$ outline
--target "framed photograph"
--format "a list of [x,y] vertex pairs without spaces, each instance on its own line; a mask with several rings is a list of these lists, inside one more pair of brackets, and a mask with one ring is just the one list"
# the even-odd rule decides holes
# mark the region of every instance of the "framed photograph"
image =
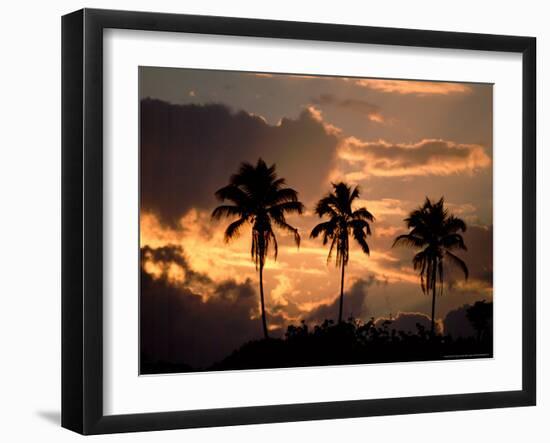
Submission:
[[535,405],[536,400],[535,273],[536,245],[535,38],[231,18],[84,9],[62,17],[62,220],[62,426],[83,434],[93,434]]

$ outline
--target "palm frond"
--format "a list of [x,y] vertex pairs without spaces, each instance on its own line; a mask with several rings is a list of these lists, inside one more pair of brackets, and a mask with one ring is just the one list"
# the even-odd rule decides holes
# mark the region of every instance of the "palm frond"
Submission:
[[356,219],[360,219],[371,222],[374,222],[375,220],[374,216],[365,208],[363,207],[356,210],[352,213],[352,218]]
[[469,276],[469,271],[467,266],[465,262],[460,258],[454,254],[447,250],[446,252],[445,250],[445,256],[450,259],[450,263],[451,262],[460,269],[461,269],[465,276],[466,281],[467,280]]
[[247,218],[243,217],[231,223],[226,229],[224,234],[224,238],[225,242],[228,242],[232,239],[238,236],[240,228],[247,222]]
[[[273,247],[273,252],[274,250],[273,256],[274,260],[277,260],[278,254],[278,244],[277,239],[273,231],[271,229],[268,233],[269,240],[268,241],[268,247],[266,251],[266,255],[269,251],[269,246],[272,241]],[[299,240],[298,238],[298,242],[299,244]]]
[[261,268],[264,266],[266,258],[273,244],[274,256],[275,261],[278,255],[278,245],[276,237],[270,226],[266,226],[261,229],[253,228],[252,233],[251,256],[256,265],[256,269]]
[[426,243],[424,239],[420,237],[414,235],[408,234],[402,234],[395,238],[394,243],[393,241],[392,247],[399,246],[403,245],[404,246],[419,248],[424,246]]
[[275,218],[274,216],[273,220],[276,226],[286,231],[291,233],[294,237],[294,241],[299,249],[300,243],[300,236],[297,228],[294,227],[287,223],[284,219],[285,218]]
[[352,192],[351,188],[346,183],[340,182],[333,185],[334,191],[333,195],[335,196],[334,203],[341,215],[342,214],[351,215],[352,211],[351,206],[352,200],[351,196]]
[[349,227],[354,230],[356,229],[359,230],[365,230],[367,236],[373,235],[370,228],[370,225],[366,220],[362,219],[353,219],[348,222]]
[[279,189],[272,187],[269,194],[266,198],[266,203],[270,205],[276,205],[281,203],[290,202],[298,202],[298,192],[291,188],[285,188]]
[[443,260],[438,260],[438,271],[439,277],[440,291],[440,295],[443,295],[443,291],[444,285],[443,286],[444,280],[444,269]]
[[211,215],[212,219],[218,220],[224,217],[230,218],[231,217],[246,217],[246,211],[241,207],[233,205],[220,205],[214,209]]
[[368,233],[364,228],[358,227],[354,227],[352,231],[353,232],[353,236],[354,238],[361,247],[362,251],[367,255],[370,255],[370,250],[366,239],[368,234]]
[[465,223],[462,219],[458,218],[453,215],[450,215],[446,220],[445,224],[445,228],[448,232],[453,233],[460,231],[465,232],[467,228]]
[[277,214],[292,213],[302,214],[305,209],[304,205],[298,201],[286,201],[277,204],[273,206],[269,207],[268,212],[275,217]]
[[324,234],[323,244],[325,245],[327,243],[327,239],[332,237],[337,227],[334,219],[317,224],[312,230],[310,234],[310,238],[317,238],[319,235]]
[[329,251],[327,258],[327,264],[329,263],[332,257],[333,251],[337,243],[337,237],[332,237],[332,241],[330,246]]
[[349,258],[349,238],[347,230],[341,230],[338,237],[334,237],[337,239],[337,247],[336,266],[343,266],[347,265]]
[[337,202],[336,201],[336,197],[332,194],[328,194],[328,195],[319,200],[315,208],[315,212],[319,217],[323,217],[327,215],[330,217],[339,217],[340,213]]
[[231,184],[221,188],[215,192],[215,196],[216,196],[218,200],[223,201],[227,200],[232,202],[238,206],[245,207],[250,206],[250,198],[240,187]]
[[286,179],[282,178],[277,178],[279,179],[275,179],[272,184],[272,187],[276,189],[280,189],[282,186],[286,184]]
[[467,250],[464,240],[461,234],[455,234],[444,235],[441,239],[441,243],[443,247],[450,249],[456,249]]
[[413,258],[413,268],[419,272],[421,283],[422,292],[426,293],[428,289],[426,283],[426,273],[428,266],[429,259],[426,249],[416,254]]
[[355,199],[359,198],[360,194],[360,187],[358,186],[356,186],[350,194],[349,197],[350,205]]
[[284,187],[286,183],[285,179],[277,176],[275,163],[269,166],[260,157],[255,165],[244,161],[236,173],[231,176],[229,185],[218,190],[215,194],[220,201],[231,201],[235,205],[222,205],[214,209],[212,213],[212,218],[217,219],[224,217],[237,217],[226,229],[225,233],[226,241],[239,234],[239,229],[247,222],[252,223],[252,238],[250,252],[257,269],[263,267],[269,253],[272,249],[276,260],[278,252],[278,245],[276,236],[273,230],[273,225],[292,233],[295,241],[299,246],[300,238],[297,229],[286,223],[285,214],[292,213],[301,214],[304,210],[304,206],[298,199],[298,193],[292,188]]

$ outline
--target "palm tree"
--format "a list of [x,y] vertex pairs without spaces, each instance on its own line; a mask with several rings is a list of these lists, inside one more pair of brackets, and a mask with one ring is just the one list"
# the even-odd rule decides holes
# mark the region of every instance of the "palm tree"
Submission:
[[425,203],[420,207],[412,211],[404,221],[410,231],[406,234],[400,235],[395,239],[393,246],[400,245],[420,249],[413,258],[413,266],[419,273],[422,291],[427,294],[432,293],[431,324],[431,335],[434,335],[435,305],[437,282],[439,281],[441,295],[443,291],[444,273],[443,263],[448,262],[457,267],[464,273],[465,279],[468,279],[468,269],[466,263],[451,251],[458,249],[463,250],[467,249],[462,236],[459,232],[466,232],[466,225],[464,221],[449,213],[445,207],[443,196],[438,202],[434,203],[426,197]]
[[251,256],[259,273],[259,281],[262,321],[264,336],[268,339],[268,333],[264,301],[263,280],[263,270],[269,250],[273,247],[275,260],[277,256],[278,250],[277,240],[273,229],[274,225],[293,234],[295,242],[299,248],[300,237],[297,229],[287,223],[284,215],[294,213],[301,214],[305,208],[298,198],[298,193],[293,189],[285,186],[285,179],[277,177],[275,164],[268,167],[264,161],[260,158],[255,166],[245,162],[241,164],[237,173],[231,176],[230,183],[226,186],[216,191],[215,195],[222,202],[227,201],[233,203],[228,205],[219,205],[212,213],[212,218],[218,220],[224,217],[237,219],[228,225],[225,231],[225,241],[227,242],[239,235],[241,227],[248,223],[252,228]]
[[343,309],[344,281],[345,268],[349,259],[349,235],[353,236],[365,254],[369,255],[370,251],[366,239],[371,233],[369,222],[374,222],[374,216],[364,207],[354,210],[352,208],[353,201],[359,197],[359,186],[353,189],[345,183],[332,184],[333,190],[320,200],[316,205],[315,212],[320,218],[328,216],[330,220],[317,224],[311,232],[310,237],[315,238],[323,234],[323,246],[331,240],[327,262],[331,259],[334,250],[336,247],[336,266],[341,268],[341,284],[338,323],[342,322]]

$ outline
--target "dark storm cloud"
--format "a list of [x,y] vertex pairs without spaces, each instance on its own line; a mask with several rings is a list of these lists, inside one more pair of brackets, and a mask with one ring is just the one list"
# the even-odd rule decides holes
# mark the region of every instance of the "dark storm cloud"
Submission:
[[[247,341],[261,337],[261,326],[258,316],[258,301],[256,292],[249,280],[240,284],[232,280],[228,280],[215,284],[210,281],[203,289],[208,291],[208,297],[198,293],[184,282],[178,283],[169,280],[165,274],[156,279],[142,268],[141,274],[140,325],[141,349],[142,354],[152,361],[165,361],[186,364],[196,368],[208,366],[224,357]],[[180,249],[172,248],[170,252],[164,248],[154,249],[149,248],[147,252],[150,257],[161,256],[163,261],[170,254],[174,254],[174,259],[171,263],[187,265],[185,261],[181,261]],[[154,263],[158,263],[154,258],[150,258]]]
[[444,330],[446,335],[450,335],[454,338],[462,338],[475,336],[476,333],[471,323],[468,319],[466,314],[467,310],[472,305],[466,304],[448,312],[443,322],[444,324]]
[[177,245],[168,245],[158,248],[152,248],[148,246],[141,247],[141,264],[150,261],[161,266],[165,277],[166,277],[171,264],[174,264],[180,267],[184,273],[184,283],[189,284],[195,282],[206,284],[212,283],[211,279],[207,275],[193,271],[190,266],[184,254],[182,247]]
[[141,171],[141,209],[156,213],[162,222],[174,225],[185,212],[192,207],[209,209],[215,204],[214,192],[226,184],[230,176],[243,161],[256,162],[260,156],[268,163],[276,163],[279,175],[286,178],[289,185],[300,182],[300,199],[307,201],[317,196],[320,183],[327,177],[338,140],[336,135],[329,133],[321,121],[308,110],[304,110],[297,119],[282,119],[278,125],[269,125],[262,117],[249,114],[243,111],[234,112],[225,106],[217,104],[199,105],[175,105],[157,100],[145,99],[141,101],[140,125]]
[[[367,293],[369,287],[373,284],[373,280],[358,279],[354,282],[349,290],[344,292],[343,319],[347,319],[351,317],[358,318],[364,315],[366,309]],[[327,319],[337,320],[338,316],[339,304],[340,300],[337,296],[332,303],[327,304],[323,304],[313,309],[304,316],[306,323],[320,323]]]
[[362,99],[340,98],[332,94],[322,94],[318,97],[312,98],[312,103],[321,106],[333,106],[359,113],[370,118],[378,119],[382,119],[379,106]]
[[[469,272],[469,280],[478,280],[489,286],[493,285],[493,230],[492,226],[484,226],[472,225],[467,227],[467,231],[463,235],[465,243],[468,249],[467,251],[454,252],[462,258],[468,266]],[[463,275],[458,269],[449,266],[446,270],[447,274],[446,278],[451,288],[454,288],[456,282],[464,279]]]

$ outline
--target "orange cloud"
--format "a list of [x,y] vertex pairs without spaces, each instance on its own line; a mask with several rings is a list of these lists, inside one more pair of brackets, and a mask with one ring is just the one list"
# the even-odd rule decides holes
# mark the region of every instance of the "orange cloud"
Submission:
[[[225,223],[211,221],[208,211],[193,209],[180,218],[177,228],[163,225],[156,216],[149,212],[142,212],[140,223],[141,247],[149,246],[155,248],[172,245],[181,247],[190,268],[194,271],[208,276],[215,282],[232,279],[241,284],[248,280],[257,285],[258,275],[250,255],[250,233],[244,229],[240,237],[229,243],[224,242]],[[270,306],[281,305],[288,310],[290,306],[300,307],[299,311],[310,310],[336,295],[339,289],[339,272],[333,262],[327,264],[328,248],[317,241],[309,238],[310,225],[304,220],[305,225],[300,226],[302,241],[299,250],[284,233],[278,232],[279,251],[277,262],[269,257],[264,275],[265,293]],[[392,251],[373,249],[369,257],[365,256],[354,243],[350,248],[351,259],[346,271],[346,286],[356,279],[371,275],[390,281],[410,282],[416,285],[418,279],[411,269],[401,269]],[[148,273],[157,278],[163,276],[175,284],[180,284],[187,279],[187,270],[183,268],[149,261],[144,264]],[[380,213],[399,213],[398,204],[390,198],[372,202],[372,206],[380,209]],[[209,298],[209,290],[196,291]]]
[[403,95],[414,95],[421,96],[440,95],[463,94],[471,93],[472,89],[469,85],[462,83],[423,81],[394,80],[378,79],[359,79],[355,81],[356,85],[378,91],[389,93],[395,93]]
[[342,132],[341,129],[327,122],[323,118],[322,111],[314,106],[309,106],[306,108],[309,113],[312,119],[323,125],[325,132],[329,135],[339,136]]
[[375,234],[381,237],[387,237],[394,238],[396,235],[402,231],[402,228],[397,227],[393,226],[389,226],[385,227],[377,227],[375,230]]
[[385,119],[381,114],[377,113],[371,113],[368,115],[368,119],[371,121],[378,123],[384,123],[385,121]]
[[367,207],[371,213],[375,214],[376,220],[378,222],[386,216],[391,215],[403,216],[407,214],[403,206],[404,206],[402,201],[398,199],[390,198],[384,198],[377,200],[365,200],[361,199],[357,200],[357,205]]
[[[482,145],[474,144],[462,144],[444,140],[432,139],[425,139],[415,143],[392,144],[382,140],[374,142],[366,142],[354,137],[347,137],[341,141],[338,147],[338,157],[355,170],[345,172],[344,177],[351,180],[348,176],[351,172],[356,180],[363,179],[371,175],[389,177],[418,176],[436,175],[441,176],[463,173],[472,174],[491,165],[491,160]],[[334,171],[332,175],[342,175],[342,171]]]

